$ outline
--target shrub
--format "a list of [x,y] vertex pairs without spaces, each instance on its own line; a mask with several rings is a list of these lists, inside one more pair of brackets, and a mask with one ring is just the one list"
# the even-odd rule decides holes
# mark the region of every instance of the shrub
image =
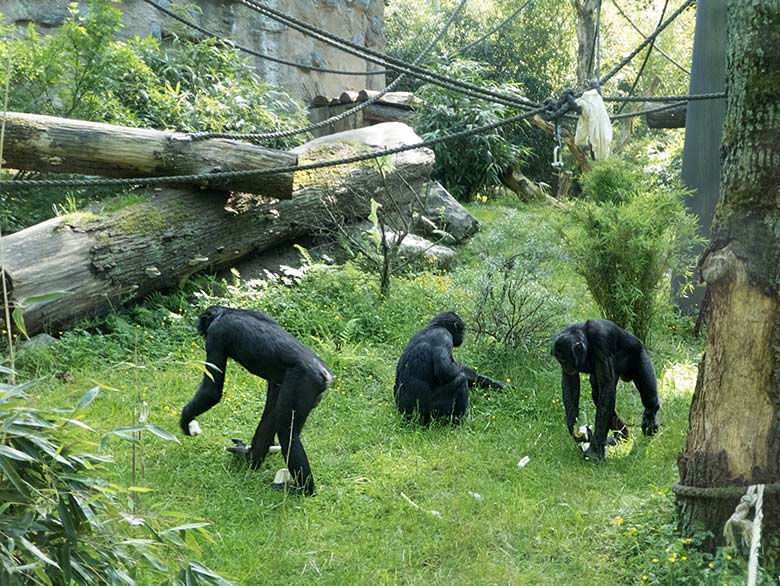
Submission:
[[[499,186],[506,171],[521,163],[529,152],[514,139],[512,127],[506,126],[458,140],[451,140],[433,147],[436,157],[434,176],[458,199],[469,199],[480,190]],[[493,123],[511,116],[516,113],[505,106],[471,98],[454,91],[426,84],[416,94],[421,100],[412,122],[416,131],[426,140]],[[478,64],[468,61],[456,61],[442,68],[443,74],[498,90],[518,94],[517,89],[509,86],[498,88],[484,79],[482,70]]]
[[[96,388],[85,395],[76,409],[41,410],[30,407],[24,392],[30,383],[14,387],[5,384],[0,394],[0,488],[4,500],[0,510],[0,530],[4,537],[0,545],[0,581],[4,586],[94,584],[133,585],[139,577],[153,578],[157,584],[169,586],[198,585],[228,586],[232,584],[198,563],[187,559],[192,545],[190,534],[203,533],[204,523],[191,523],[171,528],[161,528],[132,511],[124,512],[120,503],[127,493],[109,480],[105,465],[111,459],[97,452],[94,445],[83,438],[85,430],[94,431],[74,416],[75,411],[86,406],[96,395]],[[115,431],[121,437],[134,440],[139,432],[147,430],[166,438],[173,437],[158,428],[140,426]]]
[[595,177],[584,180],[585,196],[591,200],[578,202],[572,208],[571,223],[564,231],[565,240],[578,272],[585,278],[589,290],[605,316],[644,340],[648,339],[653,318],[662,302],[660,296],[671,271],[684,276],[690,276],[693,259],[691,252],[698,239],[696,235],[696,218],[687,213],[683,201],[686,193],[679,185],[665,185],[653,182],[651,178],[640,179],[641,174],[620,162],[608,161],[595,168]]

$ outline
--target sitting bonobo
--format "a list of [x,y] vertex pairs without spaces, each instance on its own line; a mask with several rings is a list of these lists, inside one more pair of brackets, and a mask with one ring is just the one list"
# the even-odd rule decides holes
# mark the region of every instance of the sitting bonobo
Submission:
[[596,407],[595,430],[586,439],[591,443],[585,452],[585,459],[601,460],[605,458],[608,431],[614,430],[624,437],[628,437],[628,429],[615,410],[617,380],[633,381],[640,395],[644,410],[642,421],[642,430],[645,435],[653,435],[658,429],[656,415],[660,407],[655,372],[649,356],[642,342],[635,336],[627,332],[609,320],[595,319],[569,325],[554,336],[552,354],[558,361],[562,369],[562,395],[568,431],[576,440],[580,439],[575,426],[579,411],[580,387],[580,373],[589,374],[593,401]]
[[403,351],[397,365],[394,389],[394,396],[398,411],[408,418],[418,416],[421,423],[426,424],[435,418],[451,418],[456,421],[464,415],[468,402],[468,390],[470,386],[504,388],[504,383],[476,373],[473,369],[455,362],[452,349],[461,345],[464,339],[466,325],[455,312],[444,312],[435,316],[426,327],[414,334]]
[[263,463],[276,434],[281,446],[281,452],[287,463],[293,486],[309,496],[314,493],[314,479],[299,435],[309,414],[319,403],[323,393],[333,383],[333,373],[315,353],[290,334],[268,315],[254,311],[211,306],[200,316],[198,330],[206,339],[206,366],[208,370],[191,401],[182,409],[180,424],[185,435],[198,435],[200,428],[195,418],[217,404],[222,396],[227,359],[232,358],[253,374],[267,380],[267,397],[262,415],[249,447],[237,439],[228,450],[256,467]]

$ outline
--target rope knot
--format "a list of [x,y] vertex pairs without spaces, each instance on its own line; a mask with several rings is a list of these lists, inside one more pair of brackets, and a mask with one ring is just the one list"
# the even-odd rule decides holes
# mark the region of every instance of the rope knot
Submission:
[[563,117],[567,112],[572,111],[579,114],[582,108],[577,104],[574,90],[568,88],[563,90],[559,98],[549,97],[541,104],[545,109],[540,114],[543,119],[547,121],[556,121]]

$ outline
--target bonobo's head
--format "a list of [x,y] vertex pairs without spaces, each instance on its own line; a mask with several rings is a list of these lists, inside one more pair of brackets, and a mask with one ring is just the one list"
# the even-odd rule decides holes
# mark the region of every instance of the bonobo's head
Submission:
[[554,339],[551,353],[559,363],[564,373],[568,375],[573,375],[579,372],[583,372],[587,371],[587,337],[582,329],[575,326],[571,326],[556,334]]
[[445,329],[451,334],[454,348],[460,346],[464,340],[466,326],[464,321],[454,312],[443,312],[436,315],[429,323],[429,327],[440,327]]

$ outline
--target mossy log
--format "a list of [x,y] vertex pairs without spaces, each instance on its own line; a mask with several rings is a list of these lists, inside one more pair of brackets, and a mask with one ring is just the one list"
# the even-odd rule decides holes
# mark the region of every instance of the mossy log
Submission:
[[[12,301],[23,307],[28,334],[64,328],[82,318],[94,316],[152,291],[173,286],[195,272],[225,268],[236,260],[301,236],[321,225],[323,198],[330,198],[350,220],[363,220],[369,215],[371,198],[381,201],[391,196],[403,202],[428,183],[435,155],[426,148],[402,152],[383,162],[384,180],[375,161],[296,173],[293,198],[287,201],[251,199],[226,211],[226,194],[212,190],[199,191],[170,189],[143,191],[133,204],[111,213],[79,214],[55,218],[3,238],[6,262],[4,268],[10,283]],[[318,139],[296,149],[302,163],[346,157],[372,150],[419,142],[419,138],[404,124],[391,123]],[[66,295],[36,303],[24,302],[54,292],[62,292]],[[341,136],[349,142],[337,142]]]
[[[68,173],[123,178],[208,174],[220,171],[235,171],[272,168],[295,165],[298,158],[292,153],[277,151],[238,141],[222,139],[191,140],[188,134],[120,126],[47,116],[12,112],[7,114],[4,152],[5,166],[16,169],[55,173]],[[223,180],[204,180],[198,187],[258,194],[279,199],[291,198],[293,179],[292,173]]]

